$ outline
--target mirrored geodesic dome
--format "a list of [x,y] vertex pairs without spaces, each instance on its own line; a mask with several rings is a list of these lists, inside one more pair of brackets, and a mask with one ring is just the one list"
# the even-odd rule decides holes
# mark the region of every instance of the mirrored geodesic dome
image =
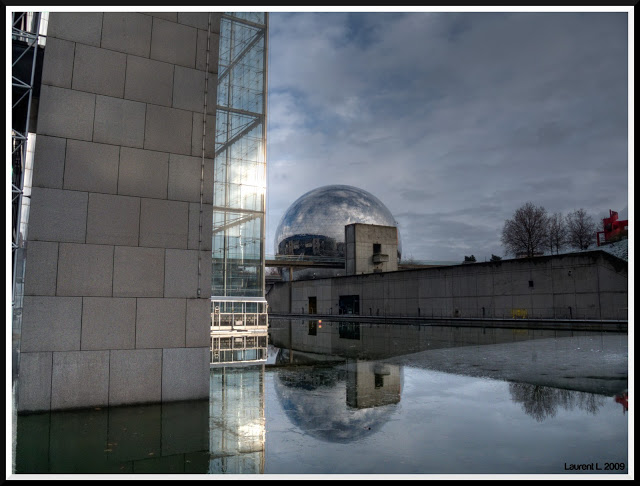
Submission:
[[[275,236],[275,250],[278,255],[302,255],[324,257],[345,257],[345,225],[359,223],[398,227],[394,217],[384,204],[372,194],[356,187],[345,185],[328,185],[310,191],[299,198],[287,209],[277,228]],[[398,259],[401,254],[400,235],[398,231]]]

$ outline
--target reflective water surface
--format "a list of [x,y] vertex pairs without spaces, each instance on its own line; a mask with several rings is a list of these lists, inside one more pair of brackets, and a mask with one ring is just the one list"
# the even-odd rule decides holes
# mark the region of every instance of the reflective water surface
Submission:
[[18,418],[16,473],[42,473],[311,474],[628,474],[628,357],[627,334],[338,322],[271,320],[269,358],[261,365],[212,367],[210,400],[169,404],[25,415]]

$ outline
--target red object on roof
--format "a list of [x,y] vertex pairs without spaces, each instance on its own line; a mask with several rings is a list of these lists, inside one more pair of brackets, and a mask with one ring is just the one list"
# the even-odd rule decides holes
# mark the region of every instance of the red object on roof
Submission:
[[[610,210],[610,218],[603,218],[603,231],[597,232],[597,245],[599,246],[602,244],[617,241],[628,234],[628,220],[618,220],[618,212]],[[601,239],[601,235],[603,235],[603,239]]]

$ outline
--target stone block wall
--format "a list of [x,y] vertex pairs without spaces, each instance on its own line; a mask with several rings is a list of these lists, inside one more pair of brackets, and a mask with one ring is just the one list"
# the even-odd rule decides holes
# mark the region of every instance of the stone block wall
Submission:
[[358,295],[360,299],[360,316],[399,316],[449,318],[504,318],[521,317],[551,319],[628,319],[628,276],[627,263],[602,251],[592,251],[569,254],[440,267],[280,283],[274,284],[266,295],[271,313],[307,314],[309,297],[316,297],[317,314],[337,315],[340,295]]
[[18,412],[23,412],[208,398],[213,168],[218,52],[221,13],[212,13],[205,148],[202,237],[199,254],[200,200],[208,13],[52,12],[48,23],[37,124],[31,205],[28,233],[18,392]]

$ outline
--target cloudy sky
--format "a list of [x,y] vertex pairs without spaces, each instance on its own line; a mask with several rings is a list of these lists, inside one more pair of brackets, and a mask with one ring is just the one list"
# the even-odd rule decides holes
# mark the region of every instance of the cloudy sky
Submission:
[[361,188],[381,199],[399,223],[404,257],[420,260],[462,261],[465,255],[475,255],[479,262],[504,253],[499,237],[505,220],[527,201],[564,214],[582,207],[596,219],[608,216],[608,209],[618,210],[622,219],[629,217],[628,121],[628,33],[626,12],[525,13],[521,12],[476,13],[382,12],[366,13],[270,12],[269,47],[267,254],[272,254],[275,231],[284,212],[300,195],[326,184],[346,184]]

